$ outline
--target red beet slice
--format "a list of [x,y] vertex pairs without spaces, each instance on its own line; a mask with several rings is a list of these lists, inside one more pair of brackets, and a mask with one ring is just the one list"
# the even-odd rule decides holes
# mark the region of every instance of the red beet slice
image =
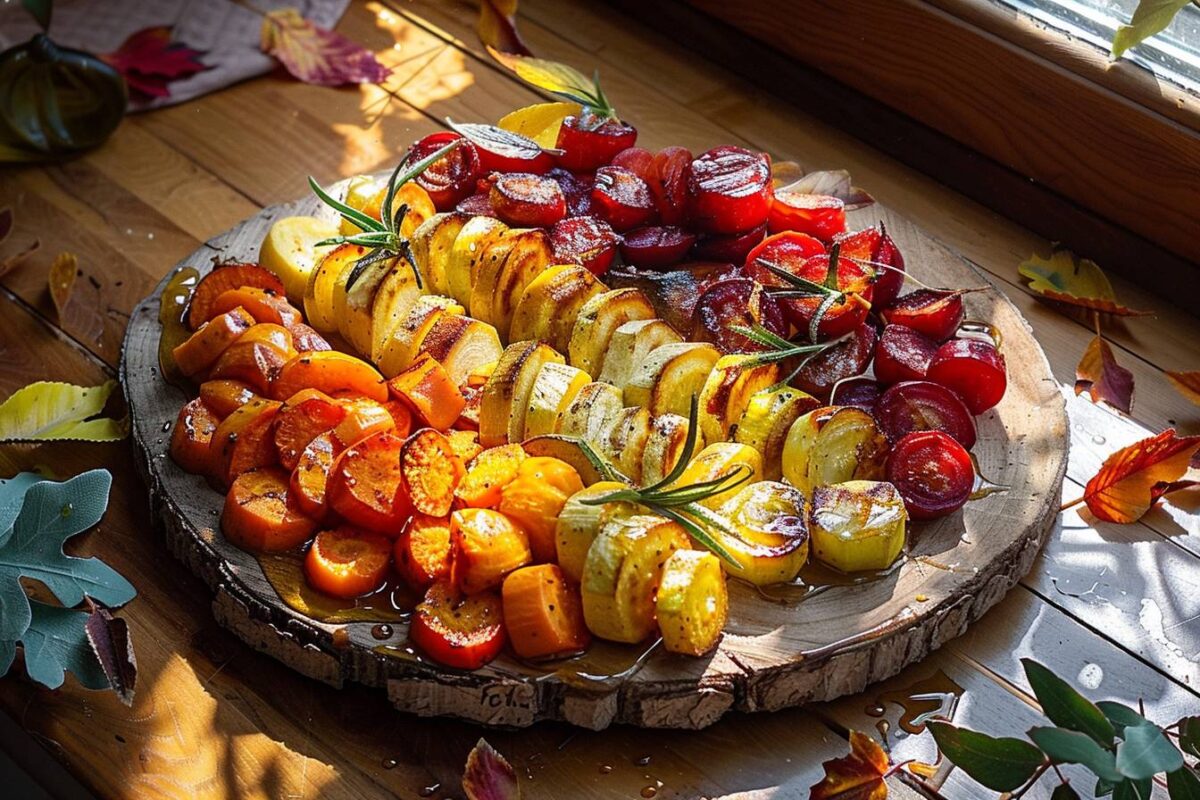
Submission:
[[694,310],[701,295],[710,286],[718,281],[736,277],[737,271],[733,265],[717,263],[684,263],[667,271],[651,270],[641,270],[625,265],[614,267],[605,277],[605,282],[613,288],[636,288],[642,291],[652,303],[658,316],[686,337],[691,335]]
[[858,377],[842,380],[833,388],[830,399],[830,405],[855,407],[872,414],[883,390],[879,383],[867,377]]
[[625,263],[640,267],[665,267],[681,262],[695,243],[695,235],[676,227],[668,226],[649,226],[632,230],[625,234],[620,250]]
[[957,339],[946,342],[939,347],[930,363],[927,373],[927,379],[950,389],[960,397],[973,414],[980,414],[998,404],[1003,397],[1007,383],[1006,368],[1004,358],[993,345],[979,340]]
[[523,227],[550,227],[566,216],[567,206],[565,197],[558,183],[550,177],[526,173],[511,173],[496,176],[489,194],[491,205],[498,217],[508,225]]
[[888,324],[899,324],[918,331],[938,342],[943,342],[955,334],[964,319],[964,307],[961,291],[921,289],[904,295],[879,313]]
[[975,476],[974,466],[967,451],[956,441],[942,432],[927,431],[908,434],[895,444],[889,456],[886,468],[887,479],[898,489],[911,518],[921,520],[946,516],[962,508],[969,498],[974,486]]
[[708,233],[721,234],[733,234],[754,228],[766,221],[772,191],[770,165],[765,155],[734,146],[721,146],[708,151],[692,161],[688,180],[689,218],[694,228]]
[[556,147],[563,151],[558,157],[559,165],[572,171],[592,171],[610,163],[619,152],[634,145],[637,138],[637,130],[632,126],[613,119],[600,121],[590,115],[572,116],[565,117],[559,131]]
[[488,193],[477,193],[466,198],[458,203],[456,207],[457,211],[477,216],[484,216],[497,217],[496,213],[492,206],[490,197]]
[[610,162],[611,166],[618,166],[630,170],[649,183],[654,172],[654,154],[644,148],[635,146],[626,148],[614,156]]
[[828,400],[833,388],[839,381],[862,374],[870,363],[876,340],[876,330],[869,324],[862,324],[854,331],[853,335],[811,358],[792,381],[792,385],[824,401]]
[[794,231],[809,234],[827,243],[845,230],[846,222],[844,202],[834,196],[790,192],[775,193],[769,209],[768,224],[771,232]]
[[[836,261],[837,278],[836,285],[844,296],[825,309],[817,326],[819,340],[823,341],[838,338],[860,326],[869,314],[872,295],[871,274],[869,269],[849,259],[838,257]],[[781,298],[781,303],[790,322],[803,331],[809,331],[811,322],[821,308],[825,295]],[[820,254],[806,259],[794,273],[814,284],[825,285],[833,259],[831,254]]]
[[582,265],[594,274],[601,275],[607,271],[615,255],[620,238],[607,223],[592,216],[581,216],[562,220],[554,225],[550,232],[551,245],[556,259],[563,263],[574,263]]
[[647,224],[654,218],[656,211],[652,196],[646,182],[630,170],[620,167],[606,166],[597,170],[591,196],[595,214],[607,221],[615,230],[621,232]]
[[595,177],[589,174],[582,174],[578,175],[557,167],[550,170],[547,175],[558,183],[567,203],[567,216],[572,217],[582,216],[591,214],[591,192]]
[[873,305],[876,309],[886,309],[894,303],[904,284],[905,263],[900,250],[881,224],[876,227],[867,228],[857,232],[841,234],[834,238],[839,245],[841,255],[863,263],[875,270]]
[[884,384],[889,384],[924,379],[930,362],[938,347],[937,343],[919,332],[901,325],[886,325],[880,336],[875,349],[874,371],[877,379]]
[[692,153],[684,147],[669,146],[659,151],[654,157],[655,180],[649,182],[661,220],[664,224],[679,225],[684,223],[687,216],[688,184],[693,158]]
[[768,349],[732,330],[732,326],[752,327],[756,323],[781,336],[786,336],[787,326],[778,304],[765,292],[760,284],[748,278],[732,278],[714,283],[703,292],[696,304],[693,314],[692,339],[711,342],[725,353],[744,352],[759,352]]
[[[415,180],[428,193],[438,212],[449,211],[473,192],[481,168],[479,154],[474,145],[468,141],[460,144],[446,155],[426,168]],[[429,156],[451,142],[463,138],[460,134],[450,131],[442,131],[424,137],[410,148],[406,157],[406,163],[413,164]]]
[[927,381],[909,381],[893,385],[883,393],[876,404],[874,412],[881,429],[891,442],[896,442],[913,431],[936,430],[945,433],[968,449],[974,446],[977,436],[975,422],[969,410],[958,395],[941,385]]
[[694,258],[740,264],[746,260],[750,252],[763,241],[768,228],[765,223],[746,232],[726,235],[705,235],[698,238],[692,252]]

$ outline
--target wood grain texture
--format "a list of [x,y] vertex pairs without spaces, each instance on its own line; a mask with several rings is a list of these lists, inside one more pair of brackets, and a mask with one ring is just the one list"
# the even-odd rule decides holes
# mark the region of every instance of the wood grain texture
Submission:
[[[541,672],[504,657],[475,673],[454,673],[411,658],[381,652],[369,621],[345,625],[349,647],[334,645],[334,625],[321,624],[285,606],[266,580],[256,559],[226,542],[216,526],[222,498],[197,477],[187,475],[168,459],[164,431],[186,397],[157,374],[158,300],[160,289],[134,309],[123,352],[122,375],[132,414],[139,464],[149,487],[154,516],[165,529],[169,548],[214,591],[216,618],[245,641],[312,678],[337,686],[349,681],[384,687],[394,706],[417,714],[461,716],[488,725],[524,727],[549,718],[595,729],[622,722],[647,727],[706,728],[730,710],[774,710],[843,696],[897,673],[964,631],[1027,572],[1056,513],[1065,466],[1066,418],[1062,399],[1042,352],[1015,308],[994,290],[970,296],[968,316],[993,323],[1004,332],[1006,355],[1014,366],[1005,400],[980,420],[980,443],[974,448],[984,474],[1011,490],[970,504],[961,515],[915,527],[909,557],[885,578],[858,586],[833,587],[791,606],[768,602],[747,586],[733,583],[731,619],[720,648],[705,659],[685,659],[655,653],[628,679],[581,687],[555,673]],[[985,278],[895,213],[874,208],[851,224],[882,216],[921,280],[947,286],[978,286]],[[214,259],[253,260],[271,222],[282,215],[318,212],[315,199],[267,209],[209,243],[181,263],[207,272]],[[404,646],[405,627],[398,624],[391,645]]]

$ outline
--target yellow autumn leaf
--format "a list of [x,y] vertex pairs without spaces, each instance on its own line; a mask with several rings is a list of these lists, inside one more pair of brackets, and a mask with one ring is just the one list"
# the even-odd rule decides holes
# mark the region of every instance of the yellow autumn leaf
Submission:
[[1128,308],[1117,301],[1114,289],[1106,275],[1094,261],[1078,258],[1071,251],[1057,247],[1047,260],[1035,254],[1019,265],[1018,270],[1020,274],[1030,280],[1029,289],[1049,299],[1120,316],[1137,316],[1153,313]]
[[499,128],[526,136],[544,148],[556,148],[559,130],[564,119],[568,116],[581,114],[581,105],[573,102],[550,102],[531,105],[512,111],[501,118],[497,124]]
[[604,118],[615,115],[599,84],[598,75],[593,79],[567,64],[520,54],[502,52],[488,45],[488,51],[495,60],[510,70],[525,82],[568,100],[589,107],[596,116]]
[[18,390],[0,404],[0,443],[64,440],[99,442],[117,441],[124,438],[127,432],[122,422],[109,418],[92,418],[100,414],[117,384],[111,380],[99,386],[83,387],[61,382],[35,382]]

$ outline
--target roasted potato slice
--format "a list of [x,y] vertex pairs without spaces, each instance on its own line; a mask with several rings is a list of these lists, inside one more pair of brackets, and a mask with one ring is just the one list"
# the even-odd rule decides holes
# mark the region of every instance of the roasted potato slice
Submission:
[[723,441],[730,438],[731,429],[741,418],[753,395],[759,391],[769,388],[779,380],[779,367],[776,363],[763,364],[754,362],[754,355],[738,354],[720,356],[705,382],[699,396],[698,410],[700,426],[707,442]]
[[441,295],[450,295],[449,276],[449,261],[454,242],[471,216],[461,212],[435,213],[414,230],[409,240],[413,258],[422,275],[425,292]]
[[[671,471],[682,456],[689,430],[688,419],[679,415],[670,413],[651,417],[651,424],[642,455],[641,482],[646,485],[655,483],[663,479]],[[703,447],[703,435],[698,433],[697,446]]]
[[625,386],[637,365],[651,351],[662,345],[683,342],[682,337],[665,321],[656,318],[630,321],[618,327],[614,332],[603,360],[603,368],[599,380],[621,387]]
[[525,438],[555,433],[560,417],[586,384],[590,383],[590,377],[583,371],[563,363],[547,362],[540,370],[533,384],[526,419],[524,433]]
[[470,308],[472,279],[477,269],[477,263],[493,242],[497,241],[509,228],[497,219],[484,216],[475,216],[465,223],[451,246],[446,265],[446,276],[449,295],[465,307]]
[[650,301],[639,289],[620,289],[602,292],[590,298],[580,309],[573,326],[568,346],[569,363],[594,376],[601,373],[610,341],[616,329],[628,321],[652,319],[657,316]]
[[537,375],[547,362],[563,363],[563,357],[547,345],[536,341],[512,343],[504,351],[495,370],[484,385],[480,411],[480,443],[485,447],[492,447],[508,442],[519,443],[523,437],[530,396]]
[[692,396],[698,396],[720,357],[719,351],[711,345],[703,343],[681,342],[661,346],[649,352],[636,367],[624,388],[624,400],[627,405],[644,406],[655,416],[667,413],[688,415]]
[[[440,362],[456,385],[461,386],[469,381],[470,376],[487,365],[496,363],[504,350],[494,327],[459,313],[440,314],[420,343],[418,353],[427,353]],[[456,304],[454,309],[462,309]]]
[[278,276],[284,285],[288,299],[299,306],[303,301],[308,282],[320,259],[334,248],[329,245],[318,247],[316,243],[338,235],[337,224],[311,216],[292,216],[278,219],[271,226],[260,247],[258,263]]
[[902,497],[891,483],[862,480],[853,480],[829,486],[818,486],[813,492],[809,521],[814,555],[827,565],[844,572],[887,569],[896,560],[904,546],[907,515]]
[[778,480],[782,475],[782,456],[788,432],[794,421],[804,414],[820,406],[820,402],[807,393],[789,386],[774,386],[760,390],[752,395],[736,426],[733,437],[734,441],[752,446],[763,455],[763,477],[767,480]]
[[746,483],[752,483],[760,479],[762,467],[761,455],[754,448],[732,442],[716,442],[708,445],[696,455],[672,485],[674,487],[684,487],[716,479],[730,474],[739,469],[749,469],[749,477],[744,483],[736,487],[711,496],[700,502],[704,506],[716,510],[724,503],[737,494]]
[[594,296],[605,291],[605,287],[585,268],[575,265],[560,265],[547,268],[526,286],[513,314],[510,335],[511,340],[541,339],[561,352],[567,352],[575,322],[583,305]]
[[728,615],[729,601],[726,580],[719,560],[713,553],[678,548],[665,562],[655,601],[656,615],[665,650],[698,657],[710,651],[719,643]]
[[557,432],[564,435],[576,436],[586,440],[602,452],[606,449],[605,444],[613,427],[617,422],[624,408],[620,390],[608,384],[593,382],[584,386],[559,417]]
[[614,519],[638,513],[639,507],[629,503],[615,502],[592,504],[583,501],[602,497],[613,492],[627,487],[623,483],[611,481],[598,481],[569,497],[556,522],[556,550],[558,562],[564,573],[572,581],[578,583],[583,579],[584,566],[590,547],[604,524]]
[[421,295],[384,343],[377,364],[386,377],[393,377],[409,365],[421,350],[424,339],[439,319],[444,315],[462,314],[464,310],[457,302],[449,298],[432,295]]
[[788,432],[783,451],[782,468],[784,477],[808,496],[818,487],[853,480],[874,480],[882,477],[888,451],[887,441],[872,416],[859,408],[825,406],[806,413],[794,422]]

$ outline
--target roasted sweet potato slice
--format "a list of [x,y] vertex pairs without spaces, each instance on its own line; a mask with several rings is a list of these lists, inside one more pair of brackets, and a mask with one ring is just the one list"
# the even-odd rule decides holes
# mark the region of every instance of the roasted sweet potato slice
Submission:
[[239,407],[259,397],[249,385],[241,381],[230,379],[215,379],[203,382],[199,390],[199,396],[209,408],[219,419],[223,419]]
[[189,473],[203,475],[210,474],[212,467],[212,458],[211,441],[220,421],[217,416],[199,397],[190,401],[181,408],[174,426],[170,446],[170,455],[177,464]]
[[216,267],[198,283],[194,290],[188,307],[187,320],[189,327],[194,330],[216,315],[213,311],[217,298],[226,291],[246,286],[268,289],[281,297],[285,296],[285,289],[279,278],[269,271],[255,264],[239,263],[230,263]]
[[273,379],[285,363],[296,356],[291,333],[281,326],[268,323],[259,323],[247,330],[221,354],[209,373],[209,378],[239,380],[253,387],[257,393],[266,395]]
[[457,419],[466,404],[465,398],[440,363],[428,354],[422,354],[407,368],[389,381],[388,386],[393,395],[405,403],[415,412],[421,424],[441,430],[448,429]]
[[404,441],[388,431],[369,436],[343,451],[336,459],[330,474],[327,491],[329,506],[349,522],[363,528],[394,537],[398,536],[412,510],[401,487],[400,452]]
[[433,517],[421,514],[415,514],[396,542],[394,548],[394,560],[397,570],[407,583],[414,588],[423,590],[439,579],[447,577],[450,571],[451,547],[450,521],[448,517]]
[[354,398],[343,401],[345,416],[333,430],[334,441],[341,449],[350,446],[369,436],[379,433],[390,432],[399,437],[406,435],[407,431],[397,432],[394,416],[386,405],[361,398]]
[[373,367],[361,359],[336,351],[324,351],[299,354],[281,368],[271,387],[271,396],[277,399],[285,399],[303,388],[317,388],[331,396],[356,395],[384,403],[388,398],[388,390],[382,375]]
[[452,451],[466,464],[476,457],[483,449],[478,440],[478,432],[469,430],[450,430],[446,435]]
[[444,516],[450,512],[453,504],[455,490],[465,473],[464,465],[455,453],[446,436],[431,428],[423,428],[410,436],[405,442],[400,455],[402,488],[413,508],[419,512],[433,516]]
[[327,432],[315,437],[303,451],[290,478],[290,500],[296,504],[299,509],[309,516],[319,521],[325,519],[328,513],[327,486],[329,476],[336,454],[341,451],[335,444],[331,433]]
[[255,324],[255,320],[244,308],[238,307],[216,317],[199,328],[186,340],[173,349],[172,354],[177,366],[182,373],[189,376],[195,376],[212,366],[227,349]]
[[277,468],[268,467],[243,473],[233,483],[226,497],[221,519],[222,530],[227,539],[238,547],[251,552],[275,552],[288,550],[298,546],[312,536],[316,528],[316,522],[288,503],[288,479],[286,473]]
[[238,475],[251,470],[274,465],[278,461],[273,439],[273,424],[282,404],[269,400],[255,400],[240,407],[223,420],[214,432],[211,446],[213,454],[214,477],[221,485],[228,487]]
[[284,295],[275,293],[270,289],[265,289],[254,286],[242,286],[222,292],[213,302],[211,311],[215,315],[224,313],[240,306],[250,313],[258,323],[271,323],[288,328],[295,324],[302,322],[302,316],[299,310],[290,304]]
[[319,333],[315,329],[301,322],[291,325],[288,330],[293,334],[294,346],[299,353],[328,351],[333,348],[328,341]]
[[458,505],[477,508],[492,508],[499,504],[504,487],[516,478],[520,465],[528,457],[520,444],[508,444],[484,450],[468,465],[468,469],[454,492]]
[[386,577],[390,563],[392,542],[382,535],[355,529],[349,526],[341,526],[335,529],[320,531],[313,541],[305,559],[305,576],[309,584],[325,594],[344,599],[350,599],[369,593],[380,587]]
[[278,415],[274,430],[274,441],[282,466],[290,471],[295,469],[303,452],[316,436],[332,430],[340,424],[348,413],[344,404],[315,389],[303,390],[287,400]]
[[453,581],[465,593],[472,594],[500,586],[507,574],[531,562],[532,557],[527,536],[523,528],[500,512],[484,508],[466,508],[453,513],[451,517],[452,565],[451,569]]

